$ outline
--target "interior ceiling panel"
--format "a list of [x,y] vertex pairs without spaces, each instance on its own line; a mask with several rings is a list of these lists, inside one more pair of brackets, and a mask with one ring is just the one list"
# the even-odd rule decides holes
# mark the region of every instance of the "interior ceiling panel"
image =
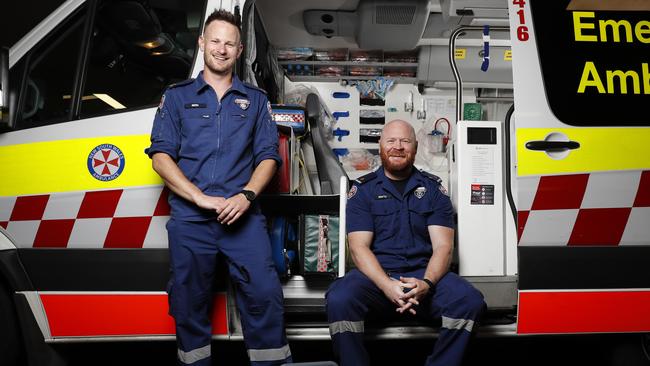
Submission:
[[303,10],[331,10],[356,11],[359,0],[287,0],[280,2],[276,0],[257,0],[256,5],[269,39],[274,46],[282,48],[289,47],[341,48],[358,48],[354,37],[336,37],[328,38],[312,35],[306,31],[303,21]]

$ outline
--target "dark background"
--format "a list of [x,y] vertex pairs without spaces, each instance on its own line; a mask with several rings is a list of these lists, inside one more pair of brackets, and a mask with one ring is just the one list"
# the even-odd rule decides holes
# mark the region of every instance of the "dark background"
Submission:
[[32,28],[58,7],[64,1],[60,0],[49,0],[45,1],[31,0],[4,0],[0,6],[0,45],[9,48],[26,34]]

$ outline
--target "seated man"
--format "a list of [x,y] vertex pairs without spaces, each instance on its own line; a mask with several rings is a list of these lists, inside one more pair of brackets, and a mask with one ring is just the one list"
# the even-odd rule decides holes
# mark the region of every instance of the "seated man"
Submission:
[[369,358],[363,344],[364,321],[368,312],[390,315],[396,313],[406,316],[414,316],[433,325],[434,320],[442,318],[442,325],[432,353],[427,360],[426,365],[460,365],[472,331],[485,306],[482,294],[464,279],[448,271],[451,260],[454,234],[453,210],[450,200],[438,177],[415,169],[413,165],[417,149],[414,129],[408,122],[395,120],[385,125],[379,142],[382,168],[358,179],[348,193],[347,212],[347,230],[350,253],[357,267],[332,284],[326,296],[328,320],[335,353],[342,366],[369,365]]

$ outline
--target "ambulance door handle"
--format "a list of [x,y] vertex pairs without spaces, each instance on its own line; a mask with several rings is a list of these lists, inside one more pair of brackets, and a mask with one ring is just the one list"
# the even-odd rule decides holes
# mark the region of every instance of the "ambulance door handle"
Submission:
[[580,146],[579,142],[573,141],[530,141],[525,144],[525,146],[527,149],[535,151],[556,152],[562,152],[562,151],[578,149]]

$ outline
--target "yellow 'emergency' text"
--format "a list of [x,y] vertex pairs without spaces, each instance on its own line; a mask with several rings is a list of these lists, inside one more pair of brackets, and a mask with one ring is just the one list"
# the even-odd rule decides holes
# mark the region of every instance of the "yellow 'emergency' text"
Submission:
[[634,36],[640,43],[650,43],[650,21],[644,20],[638,21],[634,26],[627,20],[614,20],[610,19],[602,20],[598,20],[598,29],[596,32],[595,12],[583,12],[577,11],[573,13],[573,20],[574,36],[576,41],[587,42],[608,42],[608,27],[611,31],[612,37],[612,41],[619,44],[623,35],[624,42],[631,43],[634,41]]

